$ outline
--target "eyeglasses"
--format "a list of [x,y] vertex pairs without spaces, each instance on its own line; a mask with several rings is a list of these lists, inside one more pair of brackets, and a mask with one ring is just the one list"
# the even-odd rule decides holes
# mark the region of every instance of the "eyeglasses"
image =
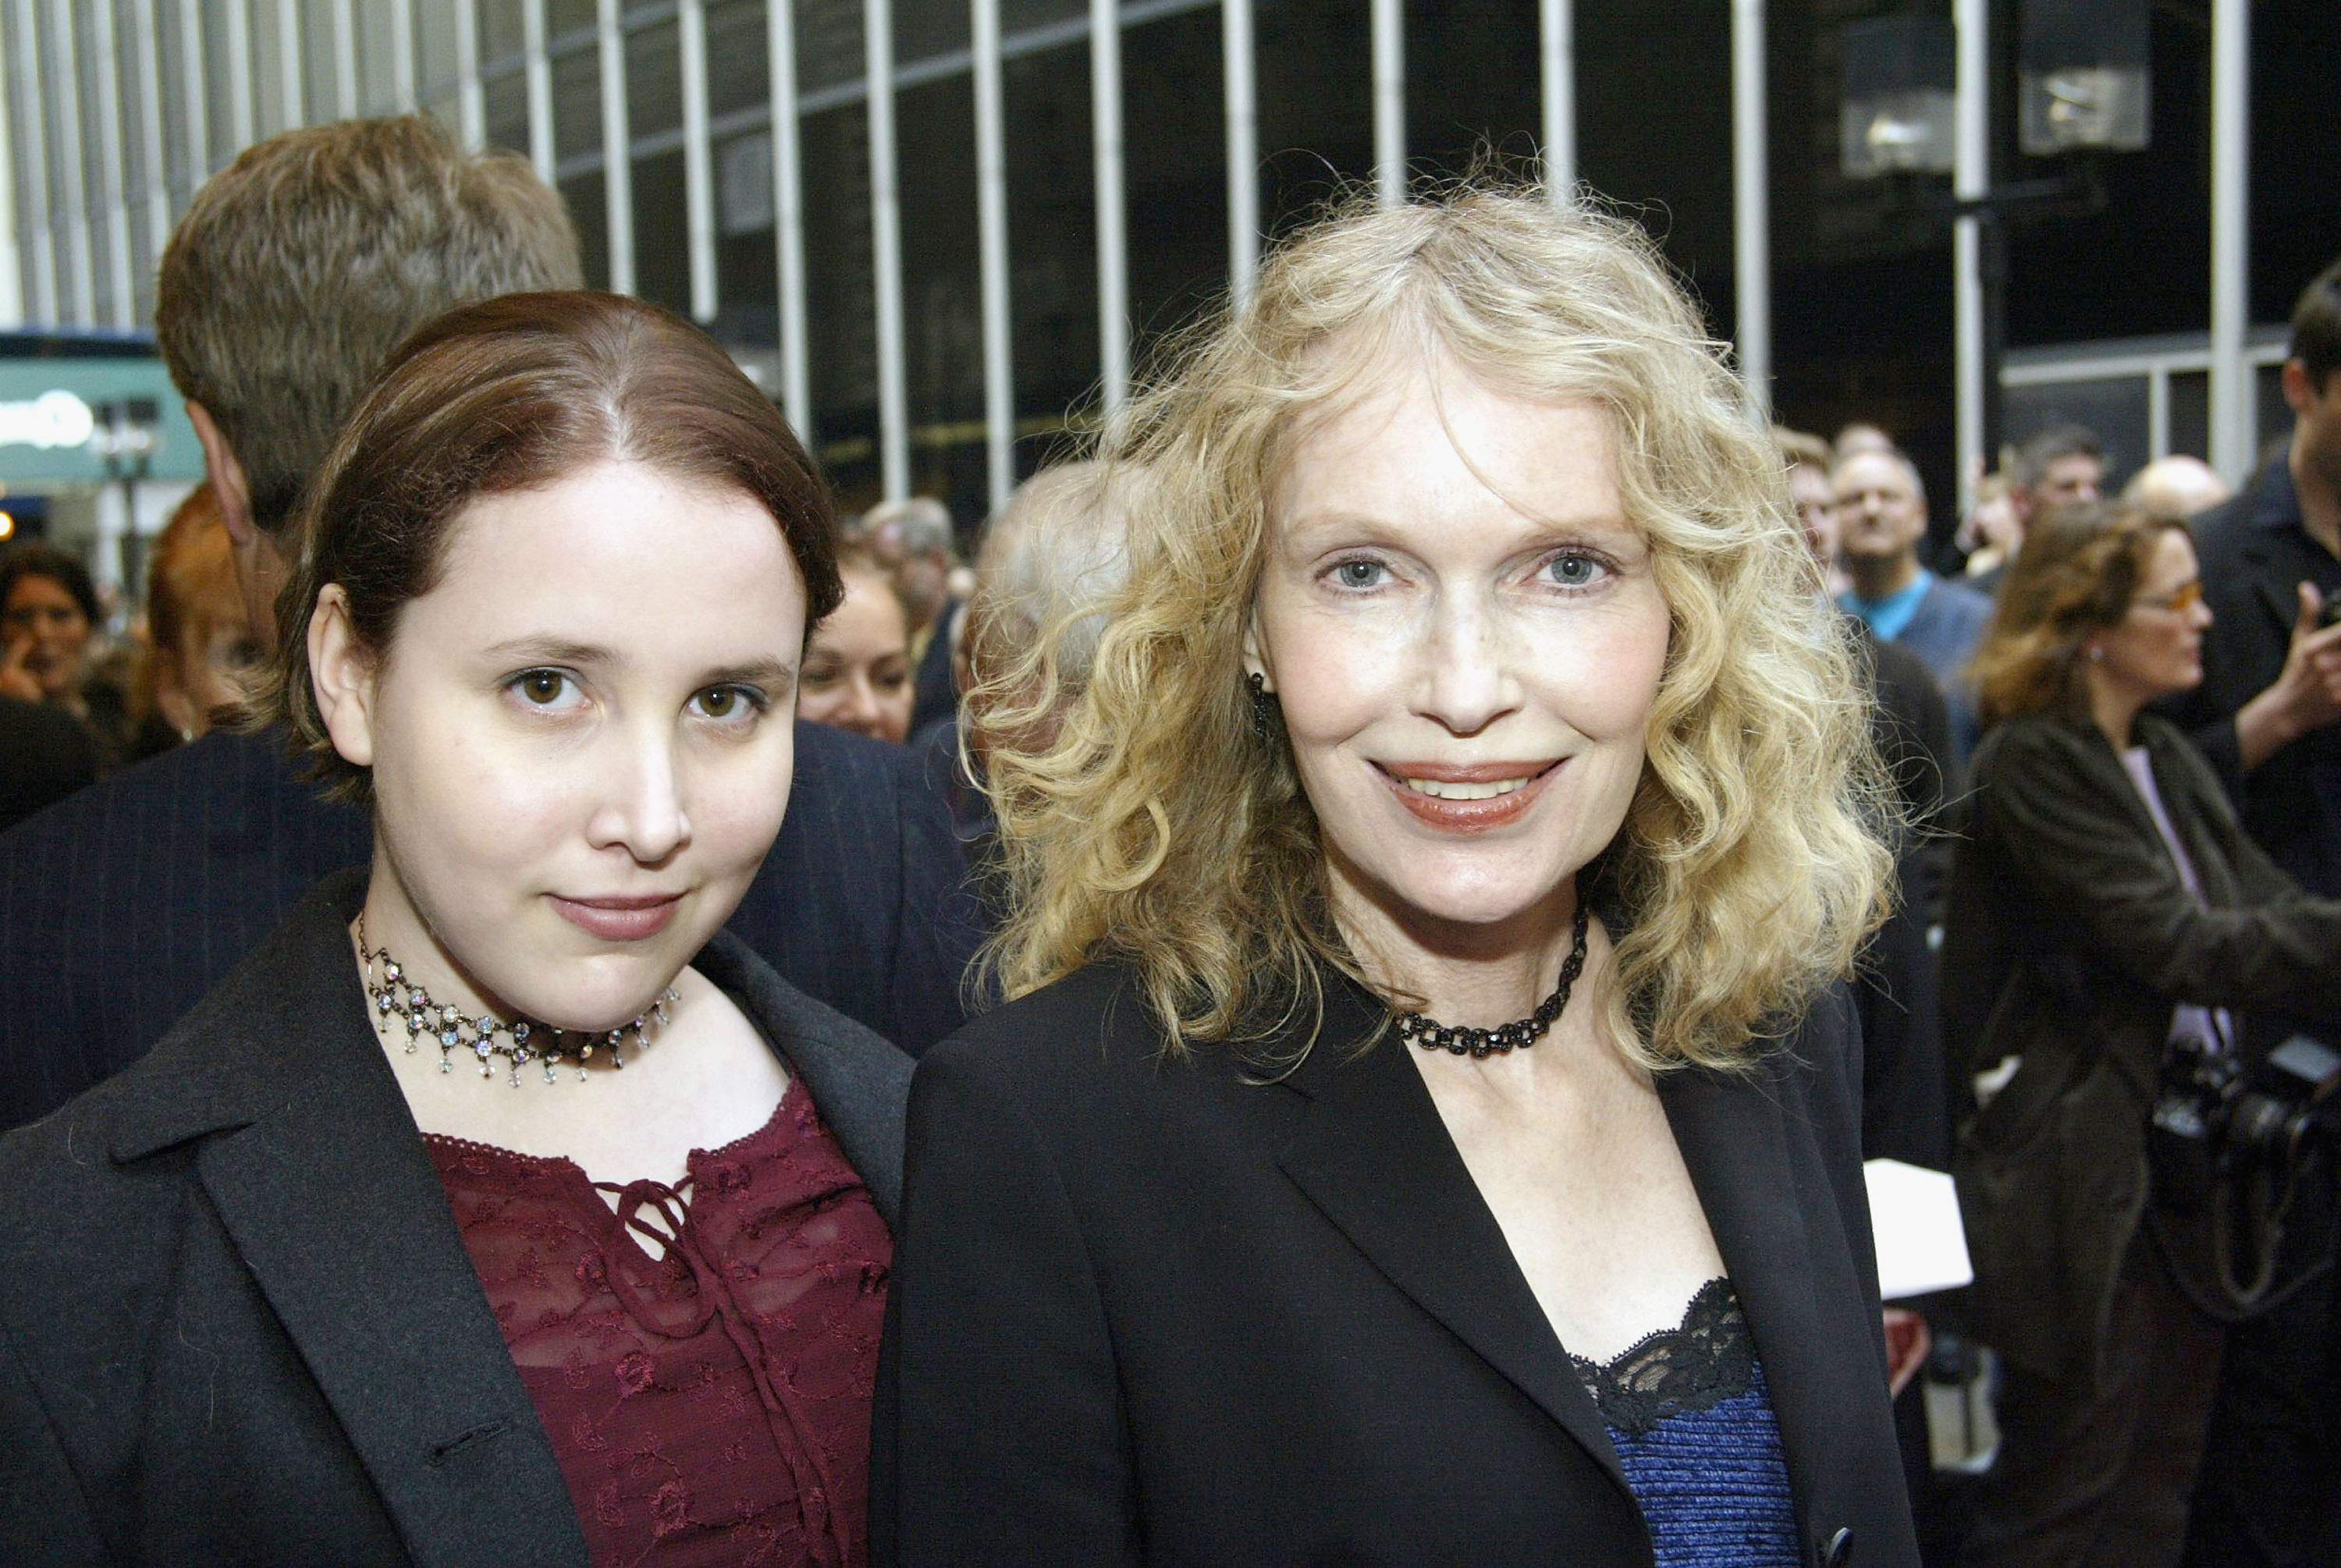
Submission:
[[2200,603],[2205,596],[2200,578],[2184,583],[2165,596],[2139,596],[2133,602],[2137,605],[2174,612],[2183,612]]

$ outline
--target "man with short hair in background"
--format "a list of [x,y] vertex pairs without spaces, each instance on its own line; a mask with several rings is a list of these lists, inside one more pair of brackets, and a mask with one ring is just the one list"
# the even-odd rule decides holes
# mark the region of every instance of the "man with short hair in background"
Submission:
[[911,623],[911,661],[916,671],[911,733],[914,746],[930,727],[958,713],[958,696],[951,674],[953,626],[964,601],[952,592],[954,529],[944,503],[929,497],[914,497],[873,506],[862,518],[859,533],[873,555],[891,574]]
[[1966,692],[1964,670],[1991,615],[1991,600],[1970,588],[1938,578],[1919,564],[1918,548],[1927,536],[1928,515],[1924,487],[1915,464],[1902,452],[1870,449],[1840,459],[1832,475],[1838,556],[1849,583],[1838,600],[1841,608],[1863,620],[1881,641],[1901,644],[1923,660],[1949,705],[1959,757],[1963,759],[1977,737],[1973,706]]
[[[342,421],[398,342],[452,306],[510,293],[582,286],[576,236],[559,198],[513,154],[464,154],[430,120],[406,116],[304,127],[254,145],[200,189],[162,256],[156,335],[202,443],[256,633],[274,640],[273,597],[300,544],[287,534],[298,499]],[[266,935],[316,879],[371,858],[371,824],[353,809],[324,804],[294,774],[278,736],[214,731],[48,808],[0,837],[0,1130],[43,1115],[136,1058]],[[916,1051],[960,1022],[959,978],[978,936],[949,821],[921,789],[914,769],[877,744],[800,724],[794,790],[780,837],[731,926],[795,985]]]

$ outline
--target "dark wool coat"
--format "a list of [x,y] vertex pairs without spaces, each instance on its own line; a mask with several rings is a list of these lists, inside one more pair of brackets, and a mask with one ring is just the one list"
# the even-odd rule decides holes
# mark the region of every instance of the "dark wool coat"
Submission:
[[2212,769],[2176,727],[2149,713],[2136,721],[2165,806],[2202,882],[2203,906],[2191,896],[2112,742],[2088,719],[2041,713],[2004,722],[1987,734],[1974,760],[1972,820],[1955,858],[1943,960],[1944,1040],[1956,1087],[2013,1055],[2024,1065],[1982,1114],[1967,1118],[1954,1165],[1978,1281],[1967,1295],[1974,1330],[2012,1361],[2044,1376],[2095,1374],[2121,1260],[2148,1201],[2145,1136],[2175,1005],[2183,1002],[2275,1016],[2341,1041],[2341,905],[2303,894],[2244,833]]
[[[0,1137],[0,1559],[13,1565],[108,1563],[310,1568],[317,1564],[582,1565],[587,1557],[568,1491],[449,1211],[443,1190],[368,1019],[346,928],[363,897],[363,870],[333,877],[141,1062],[44,1120]],[[796,991],[725,932],[694,962],[742,1007],[801,1079],[889,1224],[896,1223],[909,1058],[866,1029]]]

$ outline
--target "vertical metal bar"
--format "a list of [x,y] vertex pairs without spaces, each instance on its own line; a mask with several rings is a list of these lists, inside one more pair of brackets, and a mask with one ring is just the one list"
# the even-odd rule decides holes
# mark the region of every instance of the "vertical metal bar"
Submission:
[[620,0],[598,0],[598,38],[610,290],[630,295],[635,288],[631,178],[631,148],[623,35],[620,15]]
[[483,88],[480,75],[480,44],[476,0],[453,0],[456,36],[458,83],[458,125],[460,141],[464,150],[477,152],[486,144]]
[[799,438],[811,446],[812,439],[803,229],[803,210],[793,5],[778,2],[768,8],[768,50],[777,283],[780,321],[780,355],[783,411]]
[[989,511],[996,515],[1008,501],[1015,481],[1013,362],[1000,0],[971,0],[971,32],[975,117],[981,304]]
[[66,228],[69,269],[74,290],[74,324],[95,327],[95,282],[78,94],[77,41],[75,36],[72,0],[52,0],[50,15],[51,74],[57,94],[57,146],[55,150]]
[[909,494],[907,382],[900,246],[899,191],[895,130],[891,0],[864,0],[863,13],[873,253],[882,489],[886,500],[902,499]]
[[[17,180],[21,166],[15,155],[15,137],[5,94],[0,93],[0,330],[20,329],[26,321],[22,242],[18,224]],[[26,45],[16,31],[12,18],[6,23],[7,59],[11,65]]]
[[[1982,286],[1982,250],[1979,220],[1972,216],[1957,219],[1954,227],[1955,443],[1962,514],[1973,505],[1972,480],[1982,469],[1996,461],[1996,454],[1986,452],[1985,311]],[[1955,194],[1962,199],[1980,199],[1989,187],[1988,0],[1954,0],[1957,33]]]
[[2169,452],[2169,365],[2164,361],[2156,361],[2150,367],[2148,374],[2149,461],[2158,461]]
[[208,108],[208,79],[204,66],[206,50],[201,9],[196,0],[180,0],[182,84],[184,118],[184,132],[188,141],[190,191],[203,184],[211,168]]
[[234,153],[239,153],[256,140],[254,87],[253,81],[250,0],[227,0],[225,10],[228,51],[227,74],[229,87],[232,134]]
[[528,124],[532,162],[539,178],[548,185],[555,184],[557,159],[554,134],[551,66],[548,54],[545,0],[523,0],[523,9]]
[[2256,422],[2253,401],[2253,379],[2243,354],[2248,310],[2248,141],[2250,16],[2248,0],[2214,0],[2212,114],[2211,439],[2213,465],[2230,484],[2240,488],[2250,477]]
[[332,18],[336,117],[343,119],[356,118],[359,110],[356,29],[354,0],[334,0]]
[[712,322],[719,310],[716,218],[710,134],[704,0],[682,0],[677,12],[685,181],[687,258],[692,316],[701,323]]
[[46,116],[47,107],[42,85],[38,25],[34,0],[15,0],[13,21],[15,46],[10,51],[15,75],[14,97],[22,113],[23,150],[15,167],[24,172],[22,184],[34,210],[26,216],[33,262],[29,313],[35,321],[54,324],[62,323],[55,250],[55,220],[49,194]]
[[393,83],[395,104],[399,113],[411,114],[415,110],[418,99],[414,17],[412,0],[389,0],[393,25]]
[[1102,413],[1109,419],[1120,412],[1127,396],[1129,375],[1126,196],[1124,173],[1120,10],[1118,0],[1091,0],[1090,7],[1097,282]]
[[1549,197],[1559,205],[1572,200],[1577,178],[1575,61],[1572,0],[1539,0],[1539,40],[1544,177]]
[[140,83],[139,135],[145,181],[143,194],[147,207],[149,237],[153,253],[148,259],[148,273],[165,244],[170,232],[170,209],[163,113],[163,79],[156,18],[153,4],[133,4],[134,49]]
[[1252,0],[1222,0],[1223,75],[1230,294],[1239,310],[1250,303],[1256,279],[1260,239],[1258,159],[1256,62]]
[[281,114],[284,126],[288,129],[306,124],[304,80],[298,0],[276,0]]
[[1370,34],[1375,172],[1380,205],[1390,207],[1404,204],[1408,195],[1403,0],[1370,0]]
[[126,332],[135,324],[134,271],[130,251],[129,198],[123,139],[123,111],[114,0],[94,0],[91,10],[101,178],[100,205],[107,229],[109,286],[114,327]]
[[1732,0],[1733,160],[1736,308],[1738,360],[1750,409],[1759,419],[1768,419],[1771,405],[1772,338],[1768,205],[1768,160],[1765,0]]

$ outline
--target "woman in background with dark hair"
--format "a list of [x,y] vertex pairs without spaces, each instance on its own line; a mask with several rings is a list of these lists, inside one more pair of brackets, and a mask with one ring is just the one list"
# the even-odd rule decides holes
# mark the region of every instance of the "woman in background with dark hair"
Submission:
[[1961,1131],[1956,1167],[1977,1277],[1969,1300],[1976,1331],[2007,1363],[1998,1408],[2004,1441],[1963,1560],[1969,1564],[2145,1567],[2178,1562],[2225,1335],[2190,1265],[2209,1222],[2149,1182],[2146,1133],[2167,1062],[2178,1053],[2233,1056],[2242,1009],[2286,1017],[2330,1036],[2341,1015],[2341,904],[2306,896],[2244,834],[2213,772],[2183,735],[2146,706],[2201,681],[2200,641],[2210,619],[2186,528],[2087,503],[2037,520],[2008,574],[1974,670],[1987,734],[1973,759],[1973,819],[1954,862],[1944,956],[1945,1044],[1956,1087],[1977,1077],[1986,1101]]
[[46,542],[27,540],[0,553],[0,695],[60,709],[84,725],[97,746],[102,768],[120,762],[129,741],[125,696],[117,686],[93,672],[91,661],[94,642],[105,617],[90,573],[77,558]]
[[775,838],[792,777],[794,690],[808,628],[838,602],[825,486],[774,409],[703,334],[655,306],[579,292],[513,296],[453,312],[403,347],[341,433],[312,491],[256,722],[283,722],[325,787],[372,809],[374,863],[331,878],[136,1066],[0,1144],[0,1554],[11,1563],[861,1563],[871,1387],[890,1257],[909,1060],[874,1035],[795,991],[722,928]]

